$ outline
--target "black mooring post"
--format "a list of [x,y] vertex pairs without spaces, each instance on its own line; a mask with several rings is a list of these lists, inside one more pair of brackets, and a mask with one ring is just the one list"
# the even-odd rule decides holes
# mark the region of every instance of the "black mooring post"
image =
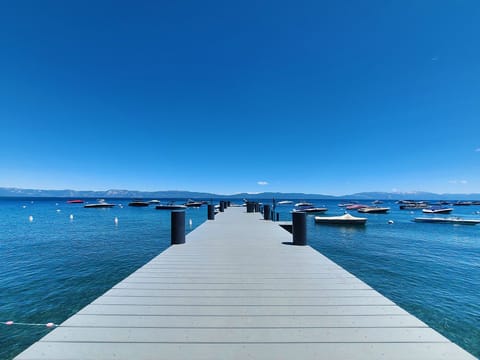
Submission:
[[214,220],[215,218],[215,206],[213,204],[209,204],[208,207],[208,220]]
[[222,201],[220,201],[219,206],[219,210],[220,212],[224,212],[224,202]]
[[255,204],[253,202],[247,201],[246,205],[247,209],[247,213],[253,213],[254,211]]
[[264,208],[263,210],[264,220],[270,220],[271,218],[271,214],[270,205],[265,204],[263,208]]
[[180,244],[185,243],[185,211],[171,211],[171,245]]
[[278,223],[279,219],[279,214],[277,211],[276,216],[276,220]]
[[307,217],[305,212],[292,212],[292,229],[293,241],[293,245],[298,245],[303,246],[307,245],[307,240],[306,219]]

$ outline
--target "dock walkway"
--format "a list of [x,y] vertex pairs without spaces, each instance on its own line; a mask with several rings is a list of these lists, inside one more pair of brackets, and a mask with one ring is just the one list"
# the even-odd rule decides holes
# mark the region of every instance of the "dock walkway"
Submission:
[[290,246],[291,235],[274,222],[261,220],[259,213],[246,213],[245,208],[231,207],[216,216],[216,220],[206,222],[188,235],[185,244],[172,246],[66,321],[18,356],[17,360],[62,359],[154,359],[183,360],[267,359],[271,360],[296,359],[474,359],[474,357],[447,339],[309,246]]

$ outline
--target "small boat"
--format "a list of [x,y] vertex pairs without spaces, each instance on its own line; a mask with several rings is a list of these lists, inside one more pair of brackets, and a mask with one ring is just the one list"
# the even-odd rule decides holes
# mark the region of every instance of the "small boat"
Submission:
[[155,206],[155,209],[158,210],[184,210],[188,207],[187,206],[179,204],[174,204],[172,201],[171,203],[165,204],[160,204]]
[[294,209],[293,208],[293,212],[298,212],[315,213],[323,213],[327,211],[329,209],[325,207],[319,207],[309,206],[307,207],[301,207]]
[[128,206],[137,207],[147,207],[149,206],[149,202],[142,201],[138,200],[134,200],[128,204]]
[[313,206],[313,204],[308,202],[298,202],[300,203],[296,203],[295,206],[296,207],[304,207]]
[[195,201],[190,199],[184,204],[187,207],[199,207],[203,205],[203,202],[199,201]]
[[411,220],[415,222],[432,223],[449,223],[465,225],[475,225],[480,223],[480,219],[465,219],[457,217],[449,217],[445,218],[439,217],[418,217]]
[[67,203],[70,204],[75,204],[84,203],[84,200],[76,199],[72,200],[67,200]]
[[99,198],[98,203],[84,205],[84,208],[111,208],[115,206],[115,204],[106,203],[104,199],[100,199]]
[[343,214],[345,215],[328,217],[315,216],[315,219],[314,217],[316,223],[325,224],[333,224],[338,225],[336,224],[351,225],[365,225],[367,218],[354,217],[348,213]]
[[366,207],[358,209],[356,210],[360,213],[386,213],[391,209],[388,207],[379,207],[373,206],[371,207]]
[[353,202],[346,203],[342,203],[336,204],[340,207],[345,208],[349,206],[351,206],[359,203],[355,201],[351,201]]
[[275,204],[280,205],[284,205],[291,204],[294,202],[289,200],[283,200],[285,201],[280,201]]
[[433,214],[438,213],[448,214],[452,212],[454,208],[450,208],[441,206],[433,206],[429,207],[421,210],[423,211],[421,212]]
[[295,205],[295,209],[294,207],[293,212],[298,212],[317,213],[323,213],[329,210],[325,207],[315,207],[312,203],[306,202],[301,202],[296,204]]
[[405,203],[399,206],[400,209],[403,210],[415,210],[427,208],[429,207],[428,203],[424,202],[413,202],[409,203]]
[[369,207],[368,205],[360,204],[352,204],[350,205],[345,207],[345,209],[350,210],[356,210],[364,208]]
[[470,201],[458,201],[456,202],[452,205],[459,206],[468,206],[472,205],[472,202]]
[[154,200],[150,200],[149,203],[152,204],[160,204],[160,201],[158,200],[152,199]]
[[376,200],[371,203],[376,204],[381,204],[384,202],[380,200]]

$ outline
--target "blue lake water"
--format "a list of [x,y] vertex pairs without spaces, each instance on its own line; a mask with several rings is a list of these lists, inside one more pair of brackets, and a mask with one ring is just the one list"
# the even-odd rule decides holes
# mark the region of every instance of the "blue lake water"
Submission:
[[[153,206],[146,208],[127,207],[128,200],[113,199],[109,201],[124,206],[107,209],[84,209],[82,204],[67,204],[64,199],[14,199],[2,198],[0,204],[0,323],[9,320],[30,323],[60,323],[168,247],[170,243],[170,212],[154,210]],[[312,216],[308,215],[308,240],[310,245],[476,356],[480,355],[480,226],[456,226],[448,224],[430,224],[412,223],[411,218],[422,213],[399,210],[397,205],[392,202],[383,204],[392,208],[390,214],[367,214],[368,222],[364,228],[333,226],[315,224]],[[42,326],[8,326],[0,324],[0,359],[10,359],[51,330]],[[187,231],[191,231],[206,220],[207,214],[206,206],[198,209],[188,209],[186,213]],[[480,210],[480,206],[455,207],[453,215],[480,218],[475,212]],[[326,205],[329,209],[327,214],[334,215],[343,213],[335,201],[316,201],[315,205]],[[290,220],[291,205],[277,206],[281,220]]]

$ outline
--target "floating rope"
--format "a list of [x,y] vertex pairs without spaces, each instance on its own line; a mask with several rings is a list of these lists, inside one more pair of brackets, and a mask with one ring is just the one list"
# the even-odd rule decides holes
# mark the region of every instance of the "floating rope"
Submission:
[[48,328],[52,328],[57,327],[60,325],[50,322],[45,324],[37,323],[31,323],[15,322],[11,320],[8,321],[2,322],[0,322],[0,323],[8,326],[16,325],[25,326],[44,326]]

